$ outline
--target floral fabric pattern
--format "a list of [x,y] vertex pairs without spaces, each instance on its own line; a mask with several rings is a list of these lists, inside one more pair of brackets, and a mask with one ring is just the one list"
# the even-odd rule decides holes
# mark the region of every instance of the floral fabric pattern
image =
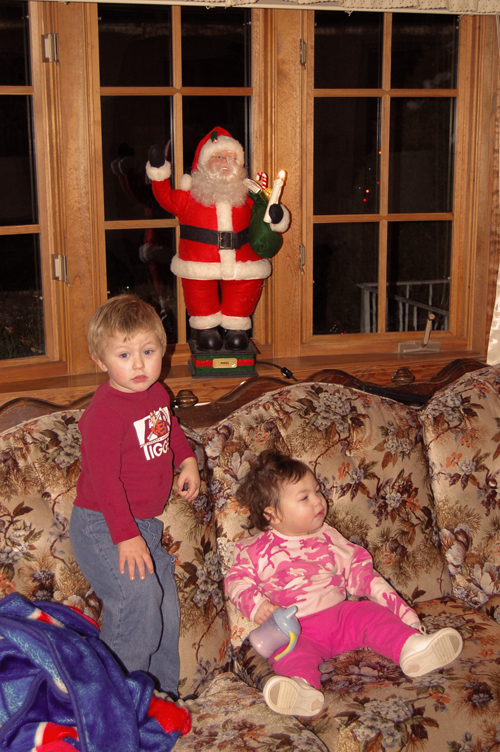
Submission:
[[[445,559],[438,546],[439,534],[422,445],[420,425],[415,410],[389,400],[337,385],[306,383],[283,388],[267,394],[232,414],[231,418],[206,431],[203,437],[211,473],[209,489],[214,499],[218,528],[218,544],[225,573],[230,565],[235,542],[245,535],[246,514],[235,501],[235,494],[241,480],[264,448],[276,448],[306,462],[314,471],[329,502],[327,522],[338,529],[347,539],[368,549],[373,557],[376,570],[385,577],[412,608],[419,601],[451,593],[451,582]],[[253,626],[228,603],[227,608],[232,628],[233,645],[237,648]]]
[[[30,599],[52,600],[75,607],[99,623],[103,606],[83,576],[73,557],[69,540],[69,525],[80,467],[80,437],[78,422],[83,410],[56,413],[30,421],[0,435],[0,598],[14,591]],[[185,432],[198,460],[202,484],[199,497],[189,504],[173,491],[161,519],[164,525],[163,545],[177,558],[176,576],[182,608],[180,649],[181,657],[181,690],[184,695],[200,691],[217,673],[227,670],[230,664],[229,631],[222,596],[222,577],[215,543],[215,522],[207,494],[205,454],[198,435],[187,427]]]
[[265,752],[275,752],[293,749],[299,752],[327,752],[327,748],[312,732],[305,729],[297,719],[276,714],[269,710],[260,692],[249,686],[230,672],[216,677],[209,687],[200,695],[199,699],[187,703],[193,719],[193,731],[184,737],[180,738],[176,744],[175,750],[204,750],[204,752],[250,752],[254,750]]
[[[320,383],[289,384],[252,402],[200,435],[184,427],[198,461],[202,483],[199,498],[189,503],[173,492],[161,518],[164,524],[164,545],[177,558],[176,575],[181,605],[181,695],[199,694],[187,703],[193,716],[193,731],[176,742],[179,750],[237,751],[378,752],[500,752],[500,366],[470,373],[436,395],[420,410],[346,387]],[[256,654],[245,637],[255,625],[242,617],[224,597],[223,578],[231,564],[235,542],[248,534],[246,513],[234,500],[240,482],[262,449],[273,447],[306,461],[316,473],[329,503],[328,523],[371,553],[376,568],[417,612],[428,633],[447,626],[460,630],[465,649],[454,663],[425,677],[410,679],[394,663],[366,649],[350,651],[321,664],[324,709],[311,719],[275,715],[266,705],[260,692],[272,671],[267,661]],[[82,575],[71,553],[68,530],[80,462],[79,410],[66,410],[20,424],[0,435],[0,597],[16,591],[30,599],[53,600],[75,606],[99,622],[102,606]]]
[[436,393],[421,413],[424,441],[429,460],[431,486],[436,505],[441,541],[453,583],[453,593],[475,607],[490,613],[500,624],[500,368],[492,367],[467,374],[445,390]]
[[[325,707],[318,716],[301,721],[331,750],[367,751],[429,749],[462,752],[500,748],[500,628],[494,620],[500,600],[488,599],[488,609],[478,612],[456,592],[453,598],[449,553],[443,555],[440,512],[436,510],[418,410],[349,388],[325,384],[297,384],[268,393],[205,432],[203,438],[211,474],[209,488],[214,498],[219,552],[224,573],[230,565],[235,542],[248,534],[246,513],[237,504],[234,496],[240,481],[262,449],[275,447],[308,463],[315,472],[330,503],[328,521],[347,538],[368,548],[378,570],[417,612],[429,633],[447,625],[460,631],[464,640],[464,651],[455,663],[426,677],[410,680],[394,663],[368,650],[351,651],[326,662],[321,666]],[[261,690],[272,671],[267,661],[256,654],[245,638],[254,626],[227,603],[235,654],[234,671],[247,683]],[[485,494],[475,499],[475,531],[481,521],[488,526],[487,509],[492,515],[496,499]],[[478,439],[461,458],[465,462],[477,455],[474,472],[488,461]],[[453,483],[454,504],[461,504],[462,484]],[[468,486],[476,492],[477,487],[469,472]],[[491,558],[493,538],[490,531],[487,549]],[[461,400],[453,394],[452,403]]]

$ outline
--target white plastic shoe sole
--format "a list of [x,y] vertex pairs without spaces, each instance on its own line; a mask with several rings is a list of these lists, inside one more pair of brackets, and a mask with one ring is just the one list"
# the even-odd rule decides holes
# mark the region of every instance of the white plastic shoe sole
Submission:
[[410,677],[416,677],[423,676],[434,670],[445,667],[456,659],[462,650],[463,644],[462,638],[456,630],[449,628],[444,628],[433,634],[427,636],[428,643],[420,651],[414,650],[408,651],[409,655],[404,655],[405,651],[403,647],[401,662],[400,665],[403,672]]
[[306,717],[311,717],[317,715],[323,707],[324,702],[324,698],[321,692],[304,681],[299,682],[294,679],[286,677],[275,676],[266,683],[263,693],[266,703],[274,712],[285,715],[292,715]]

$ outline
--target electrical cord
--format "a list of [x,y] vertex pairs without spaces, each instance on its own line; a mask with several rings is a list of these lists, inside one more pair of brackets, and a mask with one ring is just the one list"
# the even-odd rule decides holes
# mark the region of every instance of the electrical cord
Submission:
[[279,369],[284,377],[288,379],[292,379],[297,382],[299,381],[288,368],[280,366],[274,363],[267,361],[256,361],[255,365],[263,364],[272,366]]

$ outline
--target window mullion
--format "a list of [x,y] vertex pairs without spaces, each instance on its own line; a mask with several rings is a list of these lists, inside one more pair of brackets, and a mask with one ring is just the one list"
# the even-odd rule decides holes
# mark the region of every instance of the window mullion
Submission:
[[[172,151],[175,170],[175,183],[177,187],[186,167],[183,163],[183,96],[180,91],[182,87],[182,46],[181,23],[181,6],[172,6],[172,65],[173,77],[172,84],[177,91],[173,96],[173,115],[172,132],[175,136]],[[180,277],[176,277],[177,303],[177,329],[178,343],[182,344],[187,341],[186,313],[182,287],[182,281]],[[176,240],[177,246],[179,241],[179,229],[177,225],[176,234]]]
[[31,63],[33,88],[32,96],[34,125],[33,134],[35,142],[38,215],[38,226],[31,231],[39,233],[41,278],[43,295],[45,339],[45,354],[52,360],[60,360],[66,356],[66,346],[61,329],[62,310],[67,302],[68,292],[66,288],[52,279],[51,256],[56,253],[61,242],[61,228],[58,220],[61,214],[59,183],[56,177],[57,170],[54,146],[47,135],[55,130],[54,126],[59,112],[57,90],[57,72],[52,65],[43,63],[41,59],[41,36],[45,21],[49,26],[54,23],[51,10],[31,3],[29,6]]
[[[385,218],[388,213],[389,148],[390,128],[390,116],[391,60],[392,14],[387,12],[384,17],[382,68],[382,88],[384,92],[381,102],[380,115],[380,198],[379,213]],[[379,290],[378,299],[378,333],[385,333],[386,329],[387,295],[387,253],[388,223],[386,219],[381,219],[379,226],[379,269],[378,286]]]

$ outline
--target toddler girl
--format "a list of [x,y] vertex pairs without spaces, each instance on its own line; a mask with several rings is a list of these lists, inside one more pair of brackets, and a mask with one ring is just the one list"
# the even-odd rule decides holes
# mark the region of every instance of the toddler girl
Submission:
[[[327,505],[314,475],[304,463],[273,451],[265,451],[243,481],[238,493],[239,502],[249,509],[251,526],[260,532],[236,543],[234,561],[225,579],[226,590],[232,602],[246,617],[260,625],[279,607],[296,606],[302,632],[293,651],[276,661],[274,655],[268,660],[276,674],[264,686],[264,697],[269,707],[278,713],[312,717],[321,711],[324,701],[320,688],[319,664],[346,651],[366,647],[398,663],[407,676],[418,677],[451,663],[462,651],[462,638],[455,629],[444,628],[430,635],[421,633],[417,615],[400,597],[388,582],[374,570],[370,554],[363,547],[353,544],[325,522]],[[360,601],[346,600],[347,593],[368,598]]]

